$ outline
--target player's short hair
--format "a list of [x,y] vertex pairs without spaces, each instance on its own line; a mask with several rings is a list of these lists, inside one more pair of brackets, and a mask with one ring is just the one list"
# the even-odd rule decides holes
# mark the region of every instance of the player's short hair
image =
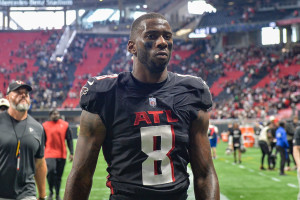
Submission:
[[285,126],[285,122],[284,121],[280,121],[279,123],[279,127],[280,126],[284,128]]
[[143,21],[149,19],[163,19],[167,21],[165,17],[161,14],[152,12],[151,13],[147,13],[143,15],[142,15],[135,20],[134,21],[131,26],[130,35],[130,40],[134,40],[140,24]]
[[56,110],[57,112],[57,108],[52,108],[49,112],[49,116],[51,116]]

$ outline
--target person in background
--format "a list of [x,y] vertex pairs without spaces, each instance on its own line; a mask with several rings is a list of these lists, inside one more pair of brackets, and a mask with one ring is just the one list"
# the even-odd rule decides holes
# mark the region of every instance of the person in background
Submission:
[[[287,155],[287,151],[289,147],[289,145],[287,139],[287,135],[285,129],[285,124],[282,120],[280,123],[279,121],[279,126],[276,131],[276,149],[280,154],[281,161],[280,162],[280,175],[282,176],[286,175],[284,172],[284,168],[286,160]],[[278,123],[277,121],[276,123]]]
[[7,111],[0,113],[0,128],[1,132],[0,137],[0,199],[9,200],[13,199],[22,200],[36,200],[36,187],[38,190],[39,200],[46,200],[46,180],[47,168],[44,156],[44,130],[41,124],[28,114],[28,110],[31,104],[29,92],[32,91],[32,87],[29,85],[21,81],[14,81],[9,84],[7,91],[6,99],[9,101],[10,106]]
[[262,154],[261,160],[261,164],[260,168],[261,170],[265,170],[264,165],[264,159],[266,155],[267,157],[267,159],[268,169],[271,170],[270,159],[271,152],[270,151],[270,142],[269,138],[271,133],[270,132],[270,122],[268,122],[268,124],[264,127],[262,129],[259,135],[258,141]]
[[108,166],[107,186],[111,189],[110,200],[186,200],[189,183],[189,175],[187,171],[188,164],[190,163],[194,179],[194,192],[196,200],[220,200],[219,184],[212,159],[210,146],[207,134],[209,123],[209,111],[212,105],[212,98],[208,87],[204,81],[198,77],[176,74],[168,71],[167,66],[172,55],[173,35],[171,27],[163,15],[156,13],[147,13],[136,19],[132,24],[130,38],[127,44],[127,49],[133,56],[133,71],[112,75],[107,75],[90,78],[81,91],[80,105],[83,110],[80,121],[80,132],[77,143],[73,166],[68,178],[64,198],[66,200],[87,200],[91,189],[93,176],[101,147]]
[[209,139],[212,152],[212,156],[214,160],[215,158],[216,160],[217,156],[216,150],[218,138],[218,130],[217,126],[210,124],[208,130],[208,137]]
[[297,126],[295,132],[293,140],[293,155],[296,163],[297,169],[297,174],[299,189],[298,197],[297,200],[300,200],[300,126]]
[[287,161],[287,170],[291,170],[290,166],[291,162],[294,162],[296,168],[296,163],[293,154],[293,140],[296,128],[297,126],[298,128],[299,124],[298,116],[293,116],[291,121],[287,121],[286,126],[287,139],[289,144],[289,147]]
[[271,134],[269,136],[271,151],[270,149],[271,153],[271,155],[272,155],[276,157],[276,152],[277,154],[276,147],[276,141],[277,143],[276,136],[276,131],[278,127],[279,123],[278,125],[279,120],[273,116],[272,115],[269,119],[270,123],[270,132]]
[[3,98],[1,98],[0,101],[0,113],[6,111],[9,107],[9,101],[7,99]]
[[234,163],[237,163],[236,155],[236,151],[238,151],[238,161],[239,165],[242,161],[241,162],[241,158],[242,150],[241,152],[243,142],[242,139],[242,133],[237,122],[236,121],[233,125],[233,129],[232,127],[229,137],[229,144],[234,153]]
[[69,123],[61,119],[59,111],[56,109],[52,109],[49,113],[50,121],[43,122],[43,128],[44,126],[46,136],[45,139],[45,155],[48,171],[47,178],[50,192],[48,200],[52,200],[54,195],[53,189],[55,189],[56,195],[56,200],[61,200],[60,195],[59,190],[60,192],[61,181],[64,170],[65,165],[67,156],[67,153],[65,141],[66,141],[70,152],[69,156],[69,160],[73,162],[73,147],[72,132],[69,126]]
[[255,122],[255,125],[253,129],[254,129],[254,147],[259,147],[259,139],[260,133],[263,127],[258,121],[256,124]]

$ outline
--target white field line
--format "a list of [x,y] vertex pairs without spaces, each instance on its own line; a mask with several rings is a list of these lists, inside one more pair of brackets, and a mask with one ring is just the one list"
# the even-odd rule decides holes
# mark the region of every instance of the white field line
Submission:
[[264,173],[260,172],[258,174],[262,176],[266,176]]
[[290,183],[286,184],[290,187],[295,188],[299,188],[295,185]]
[[[256,172],[252,169],[248,169],[244,166],[243,165],[239,165],[239,168],[243,169],[247,169],[248,171],[254,173],[252,172]],[[288,183],[287,186],[294,188],[298,188],[298,186],[294,184]],[[276,182],[281,182],[281,180],[277,178],[273,177],[271,177],[271,181],[272,180]],[[259,172],[258,174],[262,176],[267,177],[267,175],[263,174],[265,173]],[[230,163],[233,165],[238,165],[235,163]],[[224,161],[227,163],[229,163],[229,161],[227,160]],[[227,199],[227,197],[224,198]],[[221,196],[222,198],[222,193]]]
[[279,182],[280,182],[280,179],[272,177],[271,179],[274,181]]

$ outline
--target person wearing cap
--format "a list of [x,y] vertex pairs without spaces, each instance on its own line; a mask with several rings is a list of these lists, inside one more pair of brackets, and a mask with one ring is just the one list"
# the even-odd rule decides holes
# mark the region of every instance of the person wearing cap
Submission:
[[73,159],[73,149],[72,132],[69,126],[69,123],[61,119],[59,111],[56,109],[52,109],[49,113],[50,120],[45,122],[42,124],[44,128],[45,132],[45,157],[47,165],[48,170],[47,177],[50,193],[48,199],[49,200],[53,200],[53,188],[55,189],[56,195],[56,200],[61,200],[59,193],[61,184],[61,180],[63,173],[66,161],[67,155],[67,151],[65,141],[67,141],[68,147],[70,152],[69,159],[72,163]]
[[0,113],[0,164],[0,200],[9,200],[13,199],[24,200],[36,200],[36,186],[38,190],[39,200],[46,199],[46,178],[47,168],[44,156],[44,130],[41,124],[28,114],[28,111],[31,103],[29,93],[32,89],[31,86],[21,81],[14,81],[8,85],[6,98],[9,102],[10,106],[6,112]]
[[6,111],[9,107],[9,103],[7,99],[3,98],[1,98],[0,101],[0,113]]

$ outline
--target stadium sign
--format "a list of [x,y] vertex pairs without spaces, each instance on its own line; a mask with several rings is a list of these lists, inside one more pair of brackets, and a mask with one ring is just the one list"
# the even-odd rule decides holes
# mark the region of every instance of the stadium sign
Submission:
[[0,6],[19,6],[17,7],[24,6],[62,6],[73,5],[73,0],[28,0],[0,0]]

